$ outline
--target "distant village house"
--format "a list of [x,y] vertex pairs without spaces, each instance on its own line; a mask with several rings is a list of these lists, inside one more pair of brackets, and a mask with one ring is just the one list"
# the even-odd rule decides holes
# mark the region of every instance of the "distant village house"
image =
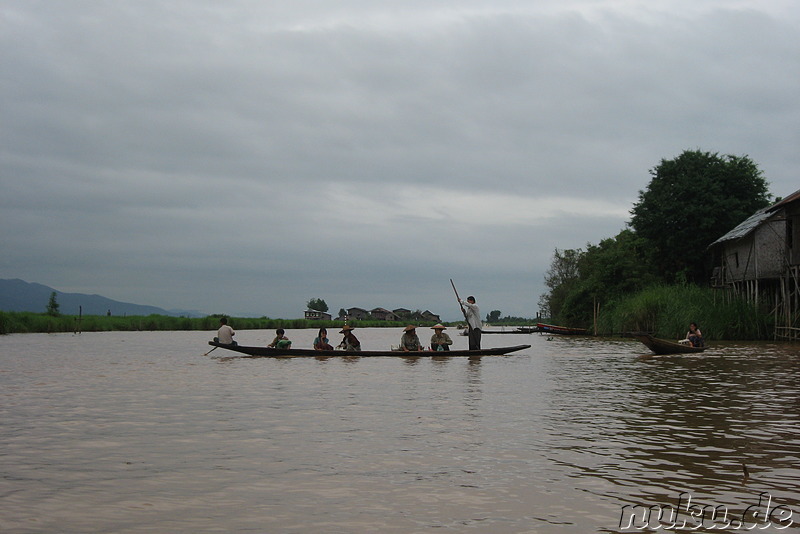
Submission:
[[369,313],[366,309],[356,307],[352,307],[347,309],[347,314],[350,319],[354,319],[358,320],[367,319],[369,318]]
[[427,321],[439,322],[441,321],[439,316],[435,314],[434,314],[428,310],[427,310],[422,313],[422,318]]
[[399,309],[394,309],[393,312],[398,319],[402,320],[410,317],[412,313],[412,311],[404,308],[397,308]]
[[379,320],[394,321],[398,319],[396,315],[391,311],[384,308],[375,308],[370,311],[371,318],[375,320]]
[[[369,310],[358,307],[352,307],[345,310],[346,316],[337,319],[365,320],[388,321],[405,321],[414,322],[418,321],[441,322],[440,317],[427,310],[423,312],[418,311],[414,312],[404,308],[399,308],[391,311],[385,308],[379,307]],[[314,318],[308,315],[314,311],[309,309],[306,313],[306,319]]]
[[309,309],[305,311],[305,319],[310,320],[331,320],[332,316],[328,313]]

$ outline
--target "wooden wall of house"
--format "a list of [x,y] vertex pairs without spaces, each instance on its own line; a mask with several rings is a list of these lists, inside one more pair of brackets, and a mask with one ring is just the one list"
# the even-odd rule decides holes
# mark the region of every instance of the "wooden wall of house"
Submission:
[[772,279],[781,277],[785,273],[786,267],[786,221],[781,219],[769,221],[756,230],[756,243],[758,255],[758,278],[768,278]]
[[786,216],[786,235],[787,257],[790,265],[795,266],[800,265],[800,204],[795,203],[787,205],[785,210]]
[[784,205],[784,210],[786,223],[784,233],[785,237],[786,257],[785,275],[782,280],[781,301],[776,311],[776,338],[794,341],[800,340],[800,202],[796,201]]
[[725,281],[729,283],[761,279],[779,278],[785,271],[785,247],[786,243],[785,232],[786,224],[784,220],[773,220],[764,223],[752,233],[742,239],[725,244],[723,254],[725,273]]

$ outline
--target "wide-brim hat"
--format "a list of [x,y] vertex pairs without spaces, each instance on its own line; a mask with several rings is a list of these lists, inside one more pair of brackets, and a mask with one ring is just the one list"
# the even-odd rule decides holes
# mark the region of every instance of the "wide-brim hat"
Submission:
[[409,325],[405,327],[404,331],[411,331],[416,329],[417,328],[413,325]]
[[439,329],[443,330],[447,328],[443,325],[439,323],[430,328],[435,330]]
[[343,326],[341,331],[338,333],[345,333],[354,329],[353,327],[349,325],[344,325],[346,326]]

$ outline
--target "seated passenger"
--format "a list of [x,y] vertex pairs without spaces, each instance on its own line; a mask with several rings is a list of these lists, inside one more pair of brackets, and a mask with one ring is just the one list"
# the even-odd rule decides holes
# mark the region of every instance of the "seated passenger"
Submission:
[[415,331],[415,327],[413,325],[409,325],[404,329],[404,333],[401,338],[400,345],[400,350],[405,351],[421,351],[422,347],[419,339]]
[[329,343],[327,336],[327,332],[326,328],[319,328],[318,336],[314,339],[313,346],[314,350],[334,350],[332,346]]
[[449,351],[449,347],[453,342],[449,335],[443,332],[447,328],[441,324],[437,324],[432,327],[435,333],[431,336],[431,350],[436,351]]
[[353,327],[346,324],[340,332],[340,333],[345,335],[338,347],[346,351],[361,351],[361,346],[359,341],[353,333],[352,334]]
[[689,331],[686,337],[689,341],[693,347],[704,347],[704,341],[701,332],[696,323],[692,322],[689,327]]
[[272,342],[267,346],[269,347],[281,349],[287,349],[291,347],[291,341],[285,335],[284,329],[280,328],[276,330],[276,336]]
[[232,339],[235,334],[235,332],[232,327],[227,324],[227,317],[222,317],[219,322],[221,326],[219,328],[217,337],[214,338],[214,341],[222,344],[231,345],[235,345],[238,343]]

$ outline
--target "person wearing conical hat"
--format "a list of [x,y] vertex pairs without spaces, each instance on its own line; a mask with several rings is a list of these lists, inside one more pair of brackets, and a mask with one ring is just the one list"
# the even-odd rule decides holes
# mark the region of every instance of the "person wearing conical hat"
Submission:
[[340,332],[342,334],[344,334],[342,341],[339,345],[339,347],[345,350],[350,351],[361,351],[361,346],[359,341],[353,333],[352,334],[353,327],[346,324]]
[[400,350],[405,351],[421,351],[422,349],[421,343],[413,325],[408,325],[404,330],[400,343]]
[[443,332],[447,328],[441,324],[436,324],[431,328],[435,331],[431,338],[431,350],[438,351],[450,351],[449,347],[453,342],[449,335]]

